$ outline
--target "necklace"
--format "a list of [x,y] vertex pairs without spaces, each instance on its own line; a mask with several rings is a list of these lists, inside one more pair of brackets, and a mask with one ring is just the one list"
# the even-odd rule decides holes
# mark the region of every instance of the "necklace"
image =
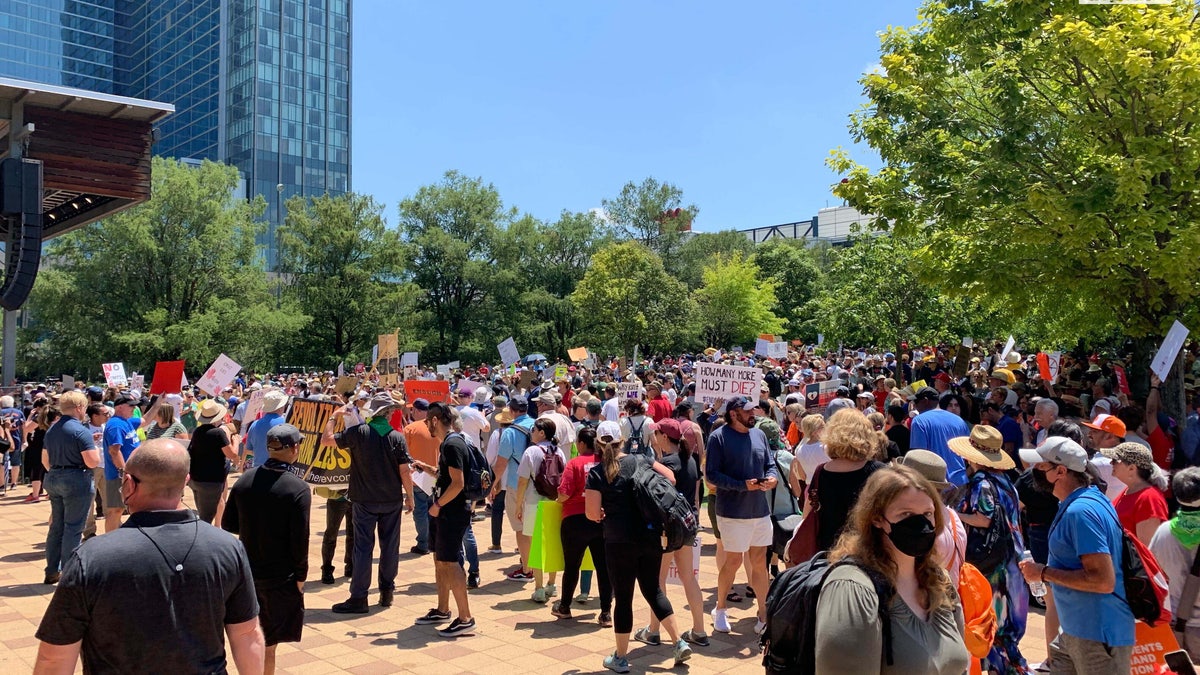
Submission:
[[182,572],[184,568],[183,563],[185,563],[195,545],[198,535],[198,526],[199,520],[193,520],[194,528],[194,532],[193,539],[186,553],[181,561],[175,561],[173,557],[169,556],[157,542],[154,538],[149,535],[140,525],[135,528],[153,544],[168,565],[177,573]]

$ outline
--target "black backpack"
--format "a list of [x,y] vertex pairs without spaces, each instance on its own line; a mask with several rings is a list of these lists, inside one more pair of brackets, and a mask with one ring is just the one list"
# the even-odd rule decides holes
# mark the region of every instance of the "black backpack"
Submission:
[[494,482],[495,476],[483,452],[467,439],[465,435],[459,434],[467,448],[467,456],[464,468],[464,486],[462,492],[466,500],[470,503],[483,499],[489,494]]
[[650,456],[651,453],[646,452],[645,445],[642,432],[647,419],[643,417],[642,423],[634,430],[632,421],[630,421],[630,437],[626,442],[623,450],[627,455],[642,456]]
[[635,496],[640,511],[647,524],[663,530],[663,552],[672,552],[693,544],[699,528],[697,516],[687,499],[681,494],[669,480],[653,469],[653,460],[639,457],[637,467],[632,478]]
[[[807,562],[781,572],[772,583],[766,600],[767,622],[759,641],[764,651],[763,664],[767,675],[809,675],[815,673],[816,616],[821,590],[826,578],[833,569],[845,565],[858,565],[854,559],[846,558],[830,565],[827,551],[821,551]],[[859,566],[872,581],[879,596],[879,611],[882,629],[884,655],[889,666],[893,665],[892,634],[888,605],[895,591],[892,585],[881,573]]]

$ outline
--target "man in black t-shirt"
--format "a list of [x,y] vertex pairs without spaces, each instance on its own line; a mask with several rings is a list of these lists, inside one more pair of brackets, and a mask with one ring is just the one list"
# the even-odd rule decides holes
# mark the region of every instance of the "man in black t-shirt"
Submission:
[[[464,571],[459,558],[464,536],[471,522],[471,506],[463,494],[469,449],[461,431],[461,422],[455,409],[445,403],[435,402],[430,405],[425,422],[432,437],[440,441],[435,498],[430,507],[430,538],[435,557],[435,568],[438,593],[438,606],[416,620],[417,624],[433,625],[450,620],[449,600],[452,593],[459,615],[448,627],[439,631],[442,637],[454,637],[470,633],[477,625],[470,612]],[[425,472],[434,469],[426,465],[419,465]]]
[[126,463],[120,490],[131,515],[121,528],[83,543],[65,564],[59,584],[35,636],[40,640],[35,672],[72,672],[81,652],[85,672],[160,673],[226,673],[225,635],[239,673],[263,672],[263,639],[258,620],[259,609],[248,559],[242,543],[199,519],[180,504],[190,464],[186,446],[174,439],[155,439],[142,444]]

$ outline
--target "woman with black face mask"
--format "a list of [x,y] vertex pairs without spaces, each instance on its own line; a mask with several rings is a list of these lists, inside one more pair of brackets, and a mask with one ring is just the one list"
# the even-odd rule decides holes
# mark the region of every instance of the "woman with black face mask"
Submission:
[[[829,554],[831,564],[849,558],[856,564],[838,566],[827,575],[818,601],[816,620],[815,673],[848,675],[861,673],[958,675],[967,670],[970,658],[962,637],[964,618],[959,598],[933,546],[945,524],[941,502],[933,485],[913,468],[895,464],[872,474],[861,492],[844,531]],[[891,663],[885,658],[883,628],[885,619],[891,626]],[[881,597],[871,577],[887,579],[888,597]],[[880,617],[880,604],[886,609],[886,619]]]

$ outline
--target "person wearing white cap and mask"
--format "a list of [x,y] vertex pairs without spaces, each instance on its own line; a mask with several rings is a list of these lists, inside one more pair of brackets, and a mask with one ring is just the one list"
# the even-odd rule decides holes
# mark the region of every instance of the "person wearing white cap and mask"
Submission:
[[1049,437],[1040,447],[1020,449],[1020,458],[1030,466],[1037,489],[1053,493],[1062,502],[1049,533],[1049,557],[1046,565],[1029,560],[1020,562],[1020,570],[1028,582],[1051,583],[1062,631],[1051,643],[1042,671],[1054,673],[1129,673],[1135,638],[1135,621],[1129,605],[1116,590],[1124,588],[1124,576],[1119,562],[1123,543],[1123,532],[1112,504],[1093,484],[1088,469],[1088,453],[1077,443],[1064,437]]

